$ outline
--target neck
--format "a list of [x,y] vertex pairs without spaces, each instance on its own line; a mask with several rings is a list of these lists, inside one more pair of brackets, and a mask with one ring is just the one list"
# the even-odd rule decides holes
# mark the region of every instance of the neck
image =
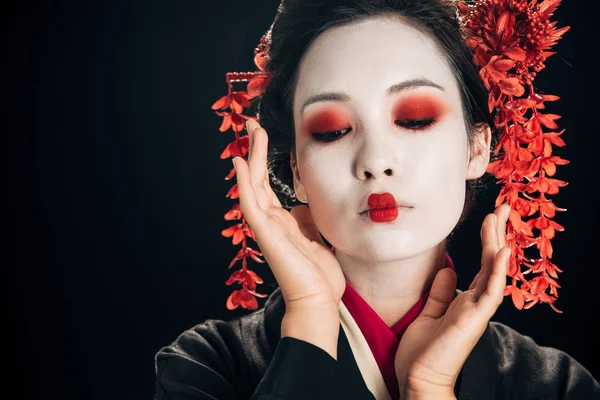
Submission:
[[437,272],[445,266],[446,240],[436,246],[411,258],[379,263],[374,263],[349,256],[336,250],[336,256],[346,278],[350,284],[381,318],[390,327],[403,317],[416,302],[429,291]]

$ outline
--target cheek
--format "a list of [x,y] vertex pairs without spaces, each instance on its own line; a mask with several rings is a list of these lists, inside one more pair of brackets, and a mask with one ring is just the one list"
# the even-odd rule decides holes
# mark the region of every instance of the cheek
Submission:
[[418,221],[416,229],[418,239],[415,240],[425,242],[431,238],[435,238],[436,243],[448,235],[457,224],[465,204],[466,176],[466,164],[464,155],[467,150],[466,134],[461,129],[455,128],[451,131],[439,132],[447,135],[440,135],[437,141],[428,145],[422,152],[416,152],[413,162],[413,171],[420,171],[414,175],[415,192],[418,196],[417,203],[421,205],[420,212],[416,215]]
[[299,163],[299,167],[302,175],[302,181],[307,197],[313,220],[320,233],[330,241],[332,237],[336,237],[336,233],[339,228],[343,213],[344,208],[347,204],[348,196],[344,187],[348,187],[345,183],[345,178],[340,171],[339,161],[336,161],[334,156],[326,152],[312,151],[308,151]]
[[325,214],[335,212],[348,200],[348,191],[352,191],[352,176],[350,172],[351,164],[351,158],[349,146],[321,146],[312,144],[304,147],[299,155],[299,165],[302,181],[310,203],[315,212]]
[[430,138],[431,142],[421,144],[413,153],[413,170],[418,171],[414,179],[422,185],[429,187],[429,192],[435,191],[439,193],[456,193],[464,189],[464,183],[467,173],[466,155],[467,151],[467,140],[462,123],[455,123],[451,124],[445,124]]
[[325,149],[315,149],[316,146],[309,146],[303,153],[302,160],[298,162],[302,172],[302,180],[309,196],[315,199],[329,196],[333,193],[335,187],[334,183],[342,178],[340,171],[343,161],[336,153]]

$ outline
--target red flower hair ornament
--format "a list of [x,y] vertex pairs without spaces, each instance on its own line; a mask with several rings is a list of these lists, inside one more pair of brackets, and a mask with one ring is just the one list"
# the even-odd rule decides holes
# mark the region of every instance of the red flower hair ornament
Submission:
[[[466,41],[474,53],[474,61],[489,93],[488,106],[490,111],[495,111],[495,123],[499,141],[493,152],[495,159],[487,169],[502,186],[494,207],[507,203],[511,208],[507,229],[506,242],[511,249],[505,296],[510,296],[516,309],[528,309],[539,303],[547,303],[557,312],[562,312],[553,305],[558,297],[558,272],[563,272],[551,260],[553,253],[551,241],[557,231],[563,231],[565,227],[552,220],[557,212],[567,211],[556,206],[548,196],[556,194],[568,183],[554,178],[556,166],[568,164],[568,160],[552,154],[554,146],[561,147],[565,145],[556,122],[561,116],[544,112],[545,102],[559,100],[558,96],[537,93],[533,85],[536,76],[545,66],[546,59],[555,53],[548,51],[570,27],[558,28],[550,18],[562,0],[482,0],[475,2],[457,2],[457,12]],[[245,120],[257,117],[244,114],[244,109],[250,107],[250,100],[264,93],[269,77],[264,65],[268,61],[272,26],[264,35],[255,50],[254,62],[258,70],[244,73],[228,72],[225,77],[229,92],[213,104],[212,109],[224,119],[219,129],[222,133],[231,129],[236,137],[221,153],[220,159],[239,157],[247,159],[250,139],[244,134]],[[233,291],[225,303],[229,311],[240,307],[253,310],[258,308],[257,296],[263,298],[268,296],[257,292],[257,284],[263,283],[262,279],[248,267],[248,260],[263,264],[262,254],[248,245],[249,238],[255,242],[254,233],[246,221],[237,202],[225,215],[225,220],[237,222],[220,233],[241,247],[228,266],[232,268],[241,261],[241,268],[232,273],[225,285],[238,284],[242,287]],[[539,255],[535,258],[525,257],[525,249],[535,246]],[[237,183],[225,195],[233,200],[238,198]],[[245,90],[234,91],[233,83],[245,83]],[[232,169],[224,179],[231,180],[236,170]],[[275,19],[284,10],[281,2]]]

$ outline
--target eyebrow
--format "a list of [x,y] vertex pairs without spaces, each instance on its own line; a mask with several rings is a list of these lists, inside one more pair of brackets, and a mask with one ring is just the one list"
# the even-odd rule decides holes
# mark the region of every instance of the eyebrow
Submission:
[[[387,91],[387,96],[400,92],[423,87],[432,87],[445,92],[445,88],[425,78],[417,78],[408,80],[392,85]],[[302,114],[306,108],[310,105],[318,102],[329,101],[347,102],[350,101],[350,96],[344,93],[334,92],[327,93],[322,93],[311,96],[308,99],[300,108],[300,114]]]

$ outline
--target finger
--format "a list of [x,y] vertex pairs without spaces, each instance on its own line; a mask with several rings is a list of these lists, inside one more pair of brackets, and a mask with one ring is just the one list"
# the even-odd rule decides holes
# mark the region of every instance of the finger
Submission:
[[482,274],[481,270],[480,270],[473,280],[471,284],[468,289],[469,290],[473,290],[477,285],[480,278]]
[[482,247],[481,265],[480,270],[476,278],[470,286],[469,290],[475,289],[476,299],[484,292],[492,265],[494,257],[498,249],[498,243],[496,229],[496,214],[488,214],[483,221],[480,232]]
[[[256,133],[255,132],[256,129],[261,129],[265,132],[266,140],[265,144],[266,148],[265,154],[268,154],[268,136],[265,131],[257,120],[253,119],[249,119],[246,123],[246,128],[248,132],[249,140],[249,152],[251,152],[255,142]],[[264,174],[264,179],[269,182],[268,168],[267,163],[265,163]]]
[[450,304],[454,298],[456,287],[456,274],[451,268],[442,268],[436,275],[427,301],[419,317],[423,316],[437,319],[444,315]]
[[490,319],[504,298],[504,292],[506,284],[506,278],[511,251],[511,249],[507,247],[503,247],[495,256],[494,263],[487,285],[487,289],[481,296],[477,302],[478,306],[485,310]]
[[257,201],[263,210],[272,205],[278,204],[278,200],[274,201],[273,197],[276,197],[272,191],[268,179],[267,161],[268,145],[268,137],[265,130],[260,127],[256,121],[249,121],[250,134],[252,143],[251,154],[249,158],[250,179],[256,193]]
[[507,223],[511,208],[508,204],[502,204],[498,209],[496,213],[497,217],[497,228],[498,244],[499,248],[506,247],[506,237]]
[[265,183],[265,189],[268,192],[270,197],[271,203],[274,207],[278,207],[282,208],[282,206],[277,196],[273,191],[270,185],[270,182],[267,180]]
[[256,121],[249,120],[248,123],[251,146],[250,147],[249,165],[251,177],[251,181],[255,187],[256,186],[262,185],[266,175],[266,170],[268,138],[265,131],[259,125]]
[[[248,132],[249,140],[249,153],[248,157],[251,167],[252,173],[252,181],[255,186],[261,186],[261,190],[264,191],[267,200],[263,206],[264,210],[264,206],[269,204],[276,207],[282,207],[281,203],[272,189],[270,183],[268,168],[268,136],[266,132],[257,121],[251,119],[246,121],[246,128]],[[257,165],[263,170],[263,180],[259,179],[259,171],[254,172],[254,161],[250,161],[250,160],[255,159]],[[259,203],[262,203],[259,194]],[[257,157],[261,158],[257,161],[256,161]],[[255,144],[258,140],[259,144]],[[257,136],[262,138],[257,139]],[[255,151],[255,146],[257,146]]]
[[249,143],[247,159],[249,161],[251,157],[253,142],[252,134],[253,126],[250,119],[246,120],[245,125],[248,137]]
[[300,230],[303,235],[309,239],[318,243],[324,244],[317,227],[313,220],[312,215],[310,209],[306,206],[297,206],[292,208],[290,212],[297,222]]
[[277,196],[274,192],[270,184],[269,170],[268,165],[268,135],[264,129],[260,127],[259,135],[263,135],[264,142],[262,152],[264,152],[264,165],[264,172],[263,187],[271,205],[277,207],[282,207],[282,206]]
[[233,162],[236,172],[240,206],[245,218],[252,228],[256,235],[260,233],[256,231],[259,229],[261,218],[265,215],[258,203],[254,189],[250,181],[249,167],[245,160],[240,157],[234,157]]
[[[498,245],[498,249],[506,246],[506,231],[507,221],[510,214],[511,208],[508,204],[503,204],[496,209],[494,213],[495,217],[496,231],[496,236],[495,240],[491,238],[491,236],[486,235],[486,240],[495,241]],[[484,256],[482,253],[482,267],[480,271],[476,276],[469,287],[469,290],[475,289],[480,283],[481,275],[486,275],[485,279],[489,277],[489,263],[484,264]],[[481,289],[477,292],[482,294],[487,283],[483,282]],[[483,233],[487,226],[483,226],[481,231],[482,243],[484,243]],[[488,254],[487,259],[491,261]]]

